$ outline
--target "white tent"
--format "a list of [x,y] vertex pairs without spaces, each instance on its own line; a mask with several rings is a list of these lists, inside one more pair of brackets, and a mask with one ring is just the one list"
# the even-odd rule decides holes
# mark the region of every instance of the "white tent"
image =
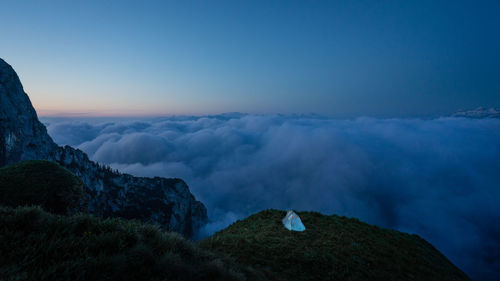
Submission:
[[289,210],[286,215],[283,219],[282,222],[285,227],[286,228],[291,231],[304,231],[305,227],[300,218],[293,210]]

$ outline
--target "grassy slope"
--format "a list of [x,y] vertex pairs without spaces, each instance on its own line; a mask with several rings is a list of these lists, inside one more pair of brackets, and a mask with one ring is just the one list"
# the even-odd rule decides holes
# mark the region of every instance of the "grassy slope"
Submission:
[[15,209],[7,207],[0,207],[0,280],[259,280],[258,275],[249,269],[237,265],[230,261],[198,248],[191,242],[187,241],[178,234],[161,232],[157,227],[139,222],[116,219],[100,219],[89,215],[61,216],[48,213],[37,207],[19,207]]
[[[260,274],[197,247],[177,234],[163,232],[157,227],[139,222],[116,219],[100,219],[90,215],[59,216],[51,213],[67,214],[68,209],[74,209],[80,206],[83,194],[82,182],[70,172],[56,163],[45,161],[26,161],[20,163],[0,168],[0,206],[0,228],[0,280],[238,280],[261,280]],[[24,205],[39,205],[44,208],[35,207],[26,207],[10,208]]]
[[222,254],[229,254],[238,262],[262,271],[271,280],[433,280],[471,280],[444,256],[430,244],[418,236],[381,228],[363,223],[356,219],[336,216],[327,216],[312,212],[302,212],[298,213],[307,229],[303,232],[291,232],[282,227],[281,220],[285,215],[285,211],[267,210],[235,223],[227,228],[200,242],[202,248]]
[[46,210],[54,213],[65,214],[69,210],[76,210],[80,208],[80,204],[83,197],[83,184],[79,178],[61,166],[54,162],[33,160],[31,161],[26,161],[0,168],[0,204],[8,206],[31,205],[40,205]]

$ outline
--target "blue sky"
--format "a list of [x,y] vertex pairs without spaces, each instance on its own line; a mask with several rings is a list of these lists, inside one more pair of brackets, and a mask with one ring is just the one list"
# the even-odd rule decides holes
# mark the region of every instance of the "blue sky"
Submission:
[[370,116],[389,117],[434,116],[479,106],[500,107],[500,37],[499,3],[495,1],[310,1],[62,1],[8,1],[2,1],[0,12],[2,20],[0,56],[16,69],[31,100],[41,115],[140,115],[211,114],[236,111],[252,113],[316,113],[336,117]]

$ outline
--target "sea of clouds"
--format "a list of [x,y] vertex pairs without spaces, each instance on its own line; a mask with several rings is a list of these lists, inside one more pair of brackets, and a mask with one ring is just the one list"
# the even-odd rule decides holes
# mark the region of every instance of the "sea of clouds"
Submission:
[[196,117],[191,116],[142,119],[79,119],[43,118],[50,134],[59,145],[68,144],[85,151],[92,160],[107,164],[124,172],[139,176],[179,177],[185,180],[196,197],[207,206],[211,222],[200,235],[207,235],[239,219],[266,208],[309,210],[355,217],[369,223],[417,234],[429,241],[472,277],[479,280],[493,279],[500,274],[500,119],[441,118],[428,120],[416,119],[382,119],[364,118],[341,120],[310,116],[223,114],[224,115]]

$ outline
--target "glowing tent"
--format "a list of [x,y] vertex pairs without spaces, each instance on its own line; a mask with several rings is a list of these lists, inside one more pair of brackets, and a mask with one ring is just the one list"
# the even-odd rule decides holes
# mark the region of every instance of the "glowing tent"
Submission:
[[302,222],[300,218],[293,210],[289,210],[284,218],[283,218],[282,222],[285,227],[286,228],[291,231],[304,231],[305,227]]

